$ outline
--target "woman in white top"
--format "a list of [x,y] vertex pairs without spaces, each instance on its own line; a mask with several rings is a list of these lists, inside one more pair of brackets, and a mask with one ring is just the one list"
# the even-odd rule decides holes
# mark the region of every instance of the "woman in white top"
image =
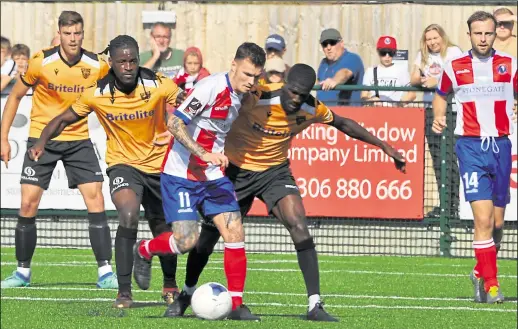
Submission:
[[[406,67],[398,66],[392,61],[397,51],[397,44],[395,38],[388,36],[383,36],[378,39],[376,48],[380,59],[380,64],[374,67],[369,68],[365,73],[363,80],[363,85],[368,86],[402,87],[410,85],[410,76]],[[414,100],[416,96],[414,92],[392,91],[376,91],[361,91],[361,98],[368,102],[374,102],[373,106],[400,106],[399,102],[408,102]]]
[[[441,26],[437,24],[430,24],[423,32],[420,44],[420,50],[417,56],[411,75],[411,84],[415,86],[422,86],[426,88],[436,88],[445,62],[463,53],[461,49],[452,43]],[[425,92],[423,96],[423,101],[425,102],[426,112],[425,131],[429,149],[431,154],[437,186],[437,191],[440,191],[441,181],[441,154],[440,135],[434,134],[431,130],[433,119],[433,111],[431,107],[431,103],[433,99],[434,92]],[[456,217],[459,203],[459,194],[458,187],[460,183],[459,179],[458,168],[456,161],[449,161],[448,165],[451,171],[449,177],[451,201],[450,205],[451,213],[447,214]],[[453,154],[454,150],[454,143],[450,141],[454,138],[453,129],[449,129],[448,140],[451,144],[446,154]],[[441,206],[437,206],[432,210],[425,217],[439,217],[441,213]],[[448,120],[450,126],[454,126],[456,112],[448,111]]]
[[[445,62],[457,56],[462,54],[462,50],[451,42],[442,27],[437,24],[430,24],[423,32],[420,43],[420,49],[415,60],[411,75],[411,84],[415,86],[422,86],[426,88],[435,88],[438,83],[439,77]],[[423,99],[424,102],[431,102],[433,99],[433,92],[424,92]]]

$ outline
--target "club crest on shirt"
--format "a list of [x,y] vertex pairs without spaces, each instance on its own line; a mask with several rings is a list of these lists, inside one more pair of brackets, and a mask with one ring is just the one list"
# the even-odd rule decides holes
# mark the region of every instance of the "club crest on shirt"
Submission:
[[91,72],[91,69],[89,68],[81,68],[82,75],[84,79],[86,79],[90,76]]
[[141,99],[147,103],[149,101],[151,94],[151,92],[150,91],[146,91],[141,93],[140,94]]
[[499,64],[497,68],[497,72],[501,75],[503,75],[507,73],[508,72],[507,65],[505,64]]

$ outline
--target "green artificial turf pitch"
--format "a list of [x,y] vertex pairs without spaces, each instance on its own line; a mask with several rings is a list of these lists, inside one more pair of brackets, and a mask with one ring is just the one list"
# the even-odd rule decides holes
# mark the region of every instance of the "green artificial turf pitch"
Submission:
[[[134,284],[133,296],[137,307],[123,310],[113,309],[112,304],[117,291],[96,289],[95,284],[97,274],[95,261],[91,250],[57,249],[36,249],[32,265],[33,270],[31,287],[23,288],[1,289],[1,327],[10,329],[23,328],[81,329],[118,328],[124,329],[193,328],[353,328],[369,329],[374,328],[414,329],[421,328],[499,328],[517,328],[517,261],[499,261],[500,284],[507,301],[500,305],[475,304],[472,300],[472,286],[468,276],[475,262],[470,259],[457,259],[413,257],[359,256],[352,257],[336,256],[319,256],[322,294],[327,311],[340,319],[339,323],[316,323],[303,320],[308,305],[304,283],[295,255],[248,254],[248,273],[244,298],[251,310],[263,319],[258,323],[246,323],[226,320],[217,322],[204,321],[193,317],[189,309],[183,319],[162,318],[166,306],[161,300],[161,273],[158,260],[154,259],[152,285],[148,291],[142,291]],[[221,253],[214,253],[199,283],[214,281],[226,284]],[[1,274],[4,279],[17,267],[13,248],[1,248]],[[177,281],[183,286],[186,255],[179,257]]]

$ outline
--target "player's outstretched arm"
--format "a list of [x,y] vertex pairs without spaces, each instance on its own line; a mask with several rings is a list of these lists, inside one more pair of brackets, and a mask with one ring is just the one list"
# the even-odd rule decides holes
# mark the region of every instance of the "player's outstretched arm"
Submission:
[[397,169],[405,173],[405,160],[402,154],[389,145],[385,142],[373,135],[355,121],[351,119],[342,117],[333,113],[334,119],[330,124],[342,132],[353,138],[378,147],[382,149],[385,153],[394,159]]
[[69,125],[79,121],[79,120],[83,119],[71,109],[69,109],[52,119],[49,123],[43,130],[40,137],[33,147],[28,150],[29,156],[32,160],[37,161],[43,152],[45,146],[47,142],[51,139],[56,137],[60,135],[63,130]]
[[9,95],[3,111],[0,131],[1,149],[1,159],[5,162],[6,166],[11,157],[10,152],[10,146],[8,140],[9,132],[17,112],[21,99],[25,97],[30,87],[24,84],[21,79],[18,79],[12,89]]
[[228,159],[225,155],[218,153],[211,153],[207,152],[204,148],[193,139],[188,132],[185,123],[182,119],[177,116],[173,114],[170,117],[168,121],[168,129],[177,141],[181,143],[190,153],[198,157],[202,160],[208,163],[219,166],[228,167]]

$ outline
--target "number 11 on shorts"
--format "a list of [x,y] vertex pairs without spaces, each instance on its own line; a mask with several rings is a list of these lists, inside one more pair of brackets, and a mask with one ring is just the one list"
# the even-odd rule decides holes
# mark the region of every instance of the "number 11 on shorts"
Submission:
[[190,196],[188,192],[179,192],[178,194],[179,196],[180,208],[190,208],[191,206],[190,200]]

